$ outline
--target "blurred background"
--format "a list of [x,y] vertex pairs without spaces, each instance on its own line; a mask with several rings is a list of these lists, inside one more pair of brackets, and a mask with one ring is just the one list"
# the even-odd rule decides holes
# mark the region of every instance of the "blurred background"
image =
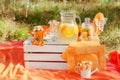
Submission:
[[105,15],[104,16],[108,18],[107,24],[105,26],[104,31],[98,36],[100,36],[101,44],[104,44],[106,47],[107,51],[109,51],[115,49],[120,51],[120,0],[0,0],[0,43],[5,43],[13,40],[24,41],[29,35],[28,31],[32,29],[33,29],[34,26],[39,25],[48,25],[48,21],[53,19],[56,20],[60,21],[60,11],[63,10],[69,11],[73,11],[78,15],[81,17],[81,22],[85,21],[84,20],[84,18],[88,17],[92,19],[94,18],[95,14],[99,13],[97,12],[101,12]]

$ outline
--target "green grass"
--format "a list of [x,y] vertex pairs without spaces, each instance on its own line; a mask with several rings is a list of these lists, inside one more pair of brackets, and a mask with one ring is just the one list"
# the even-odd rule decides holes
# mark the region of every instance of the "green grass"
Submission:
[[[110,51],[114,49],[120,51],[120,25],[118,24],[113,24],[115,25],[110,25],[107,29],[103,30],[105,31],[101,33],[103,34],[100,35],[100,39],[102,44],[106,44],[105,45],[108,51]],[[105,28],[107,26],[106,24]]]
[[29,30],[26,24],[22,23],[17,23],[9,19],[4,19],[0,20],[0,43],[5,43],[13,40],[24,41],[26,38],[27,40],[28,35],[29,37],[28,30]]
[[[12,26],[16,26],[18,27],[16,31],[18,31],[15,33],[14,31],[13,35],[12,33],[9,35],[9,39],[8,39],[5,38],[6,41],[8,40],[8,41],[16,39],[17,40],[25,40],[28,34],[27,33],[28,29],[32,29],[35,25],[48,25],[48,21],[54,19],[60,21],[60,12],[61,10],[70,11],[74,11],[75,13],[81,17],[81,21],[83,22],[85,17],[89,17],[89,18],[93,19],[96,13],[101,12],[105,15],[104,16],[108,18],[107,24],[106,24],[103,32],[99,35],[100,37],[101,44],[103,44],[106,46],[107,52],[111,51],[111,50],[115,49],[119,51],[120,51],[120,1],[118,0],[111,0],[111,3],[110,0],[94,0],[90,2],[82,2],[82,0],[78,1],[77,3],[72,1],[66,3],[63,1],[54,2],[53,0],[49,1],[45,0],[35,0],[38,2],[30,2],[29,6],[27,9],[26,1],[27,0],[25,0],[22,2],[19,0],[18,0],[15,7],[13,3],[10,3],[7,8],[1,3],[3,5],[0,5],[0,16],[1,18],[5,18],[10,19],[13,23],[12,25],[11,23],[11,28]],[[8,26],[11,22],[6,23],[8,24],[1,24],[4,26]],[[11,20],[15,15],[16,20],[14,21]],[[5,33],[6,36],[8,36],[8,33]],[[21,28],[19,27],[18,26],[22,26]],[[3,37],[3,36],[0,35],[0,37]],[[1,20],[1,21],[5,22],[2,20]],[[24,34],[24,35],[22,34],[23,32]],[[12,32],[11,30],[9,31]],[[2,32],[4,32],[3,30]]]

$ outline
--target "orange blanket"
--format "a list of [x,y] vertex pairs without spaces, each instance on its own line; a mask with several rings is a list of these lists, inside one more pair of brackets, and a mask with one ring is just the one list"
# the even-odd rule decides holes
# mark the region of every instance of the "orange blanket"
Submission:
[[67,70],[49,70],[37,69],[31,68],[27,69],[29,68],[24,68],[20,65],[18,63],[15,67],[11,62],[9,65],[6,69],[2,69],[4,68],[4,65],[2,64],[0,64],[0,80],[119,80],[120,78],[120,74],[116,69],[115,65],[109,62],[107,62],[107,70],[105,71],[100,71],[95,73],[91,76],[92,77],[87,79],[80,78],[80,75],[75,73],[69,74]]
[[[13,42],[15,43],[6,44],[8,45],[2,44],[0,44],[0,51],[4,49],[4,51],[0,52],[0,80],[119,80],[120,78],[120,73],[117,71],[116,66],[115,64],[112,64],[109,60],[106,65],[107,67],[108,68],[104,71],[100,71],[95,73],[91,76],[92,77],[88,79],[84,79],[80,78],[80,75],[75,73],[69,74],[67,70],[46,70],[40,69],[28,68],[24,68],[23,65],[24,65],[23,60],[23,52],[22,43],[20,42]],[[19,50],[21,51],[19,54]],[[9,54],[9,56],[7,55],[5,54]],[[9,52],[8,50],[9,48]],[[5,51],[6,50],[8,51]]]
[[92,41],[84,41],[86,42],[82,41],[84,42],[80,41],[82,42],[76,42],[69,45],[62,54],[62,58],[66,61],[67,61],[68,65],[68,68],[69,72],[74,72],[75,66],[76,66],[78,62],[84,61],[88,60],[86,61],[90,61],[94,64],[92,66],[92,70],[93,70],[97,68],[99,68],[99,70],[105,70],[106,68],[105,52],[105,47],[104,45],[100,45],[98,42]]

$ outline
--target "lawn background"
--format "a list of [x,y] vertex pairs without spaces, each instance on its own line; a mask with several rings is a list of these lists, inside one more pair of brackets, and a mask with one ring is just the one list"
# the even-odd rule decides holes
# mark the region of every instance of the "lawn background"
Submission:
[[89,18],[93,19],[96,13],[101,12],[105,15],[104,16],[108,18],[107,24],[105,25],[104,32],[103,32],[99,35],[101,43],[101,44],[105,44],[107,53],[112,50],[115,49],[119,51],[120,51],[120,0],[72,0],[66,1],[68,0],[0,0],[0,42],[3,43],[9,42],[13,40],[24,41],[29,36],[28,31],[32,29],[36,25],[48,25],[48,21],[54,19],[60,21],[60,14],[59,14],[61,10],[69,11],[73,11],[78,15],[81,17],[81,21],[83,22],[85,17],[89,17]]

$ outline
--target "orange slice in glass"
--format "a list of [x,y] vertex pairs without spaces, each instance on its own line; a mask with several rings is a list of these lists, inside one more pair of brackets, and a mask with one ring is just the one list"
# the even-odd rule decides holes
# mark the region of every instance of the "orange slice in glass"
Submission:
[[[59,30],[61,35],[64,35],[66,37],[73,37],[74,33],[75,35],[75,31],[74,27],[68,26],[70,25],[63,24],[60,26],[60,30]],[[77,30],[77,32],[78,32],[78,31]]]

